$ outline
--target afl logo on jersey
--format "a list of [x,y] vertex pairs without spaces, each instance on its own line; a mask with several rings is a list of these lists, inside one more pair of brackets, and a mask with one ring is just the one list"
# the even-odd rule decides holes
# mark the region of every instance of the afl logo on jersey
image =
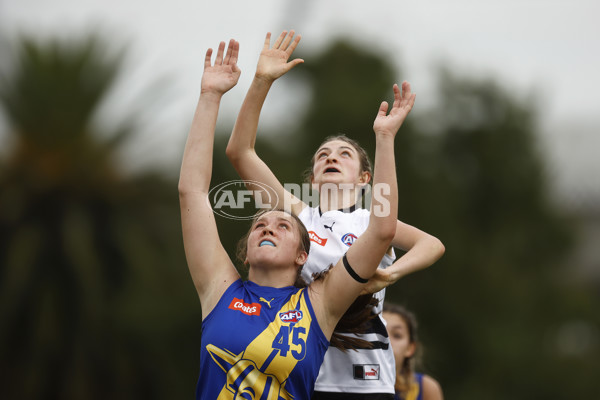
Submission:
[[294,323],[298,322],[302,319],[303,315],[302,311],[298,310],[290,310],[292,311],[283,312],[279,313],[279,316],[282,321],[282,322],[289,323]]
[[349,247],[350,246],[352,245],[357,238],[357,236],[352,233],[346,233],[341,239],[342,242]]

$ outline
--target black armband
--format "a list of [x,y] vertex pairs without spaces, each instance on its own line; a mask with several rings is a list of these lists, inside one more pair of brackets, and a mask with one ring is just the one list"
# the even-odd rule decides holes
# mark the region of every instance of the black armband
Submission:
[[352,268],[349,263],[347,259],[346,255],[345,253],[342,259],[345,268],[351,277],[358,282],[362,284],[367,283],[368,279],[361,278]]

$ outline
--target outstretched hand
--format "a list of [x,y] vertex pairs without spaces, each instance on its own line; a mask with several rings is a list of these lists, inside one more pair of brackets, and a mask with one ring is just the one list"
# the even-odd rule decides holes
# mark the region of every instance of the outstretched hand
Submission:
[[220,42],[214,64],[210,64],[213,50],[209,48],[206,53],[204,67],[204,71],[201,82],[201,93],[212,93],[223,94],[236,85],[239,79],[241,72],[237,64],[239,49],[239,42],[231,39],[228,46],[226,54],[224,56],[225,42]]
[[305,61],[298,58],[288,62],[288,60],[297,46],[302,36],[297,34],[294,39],[294,30],[288,31],[283,31],[276,40],[271,48],[270,44],[271,32],[267,33],[262,51],[260,55],[255,76],[262,79],[272,82],[289,71],[297,65]]
[[391,111],[387,115],[388,107],[388,103],[384,101],[381,104],[376,118],[374,122],[373,128],[376,133],[390,134],[394,137],[414,105],[416,94],[411,93],[410,83],[404,81],[402,84],[402,92],[396,83],[393,87],[394,95],[394,102]]
[[376,293],[385,288],[396,282],[391,276],[390,272],[385,269],[378,268],[373,276],[363,286],[363,288],[360,294],[362,295],[367,294],[371,294]]

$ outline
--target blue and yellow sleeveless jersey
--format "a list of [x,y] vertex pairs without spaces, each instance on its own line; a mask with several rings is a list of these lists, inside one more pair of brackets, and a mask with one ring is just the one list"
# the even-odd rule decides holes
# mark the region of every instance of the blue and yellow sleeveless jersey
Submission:
[[196,392],[196,400],[222,400],[243,398],[261,400],[296,399],[310,399],[318,372],[329,343],[318,324],[306,289],[299,289],[293,286],[281,288],[263,287],[252,282],[237,280],[227,289],[216,306],[203,321],[200,358],[200,372]]

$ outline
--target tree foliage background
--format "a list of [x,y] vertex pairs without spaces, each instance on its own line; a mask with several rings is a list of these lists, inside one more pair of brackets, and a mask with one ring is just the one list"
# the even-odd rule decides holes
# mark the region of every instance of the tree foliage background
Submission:
[[[10,146],[0,159],[0,393],[2,399],[191,398],[197,376],[201,314],[187,270],[181,240],[176,183],[165,171],[128,172],[118,154],[136,130],[136,115],[111,132],[103,131],[93,119],[118,75],[125,52],[112,50],[94,35],[73,42],[20,40],[0,78],[0,107],[10,125]],[[400,219],[439,237],[447,247],[446,255],[432,267],[404,278],[388,291],[388,300],[405,304],[418,315],[423,349],[422,369],[440,380],[447,399],[557,399],[590,398],[598,392],[600,306],[599,283],[573,279],[571,257],[578,235],[577,221],[553,202],[543,154],[538,150],[537,104],[517,96],[492,80],[476,80],[441,69],[438,75],[440,100],[434,109],[412,113],[397,136],[396,150],[400,197]],[[392,98],[391,84],[403,79],[400,69],[372,51],[340,39],[318,54],[302,54],[307,62],[283,78],[310,88],[309,107],[293,132],[259,132],[258,151],[283,182],[299,182],[314,150],[326,136],[341,132],[360,141],[373,157],[372,122],[381,100]],[[213,183],[238,179],[223,154],[228,135],[225,131],[217,139]],[[220,218],[220,235],[233,257],[236,241],[246,230],[245,224]],[[285,147],[268,145],[273,141],[290,143]]]

